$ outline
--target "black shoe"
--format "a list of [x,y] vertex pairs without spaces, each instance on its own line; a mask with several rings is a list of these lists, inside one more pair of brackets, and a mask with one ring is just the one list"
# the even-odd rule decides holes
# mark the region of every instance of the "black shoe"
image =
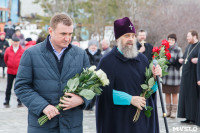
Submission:
[[94,111],[94,109],[92,108],[90,109],[88,110],[90,111]]
[[8,106],[9,106],[9,102],[7,101],[6,100],[3,104],[3,105]]
[[191,121],[186,119],[185,121],[181,121],[181,123],[190,123]]
[[20,102],[18,102],[18,107],[21,107],[22,105],[22,103]]

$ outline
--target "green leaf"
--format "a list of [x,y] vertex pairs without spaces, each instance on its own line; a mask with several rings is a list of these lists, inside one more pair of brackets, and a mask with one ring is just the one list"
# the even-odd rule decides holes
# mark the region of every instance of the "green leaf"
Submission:
[[63,92],[64,93],[68,91],[69,90],[68,86],[65,86]]
[[90,81],[86,83],[89,85],[91,85],[95,83],[94,81]]
[[69,88],[68,92],[74,92],[79,84],[79,78],[74,78],[76,79],[72,79],[68,80],[67,85]]
[[166,60],[165,58],[160,58],[162,59],[158,59],[158,63],[161,67],[162,66],[165,64]]
[[167,66],[167,64],[171,64],[167,59],[165,63]]
[[79,74],[78,73],[73,77],[75,78],[79,78]]
[[69,89],[70,92],[73,88],[74,84],[74,83],[73,79],[69,79],[67,83],[67,85]]
[[145,75],[146,79],[148,80],[152,75],[152,73],[150,69],[148,68],[146,68]]
[[168,72],[162,71],[162,76],[164,76],[168,75]]
[[148,85],[144,84],[141,85],[142,89],[146,90],[147,88],[148,90]]
[[147,118],[149,118],[151,115],[151,111],[147,110],[145,110],[144,113]]
[[99,84],[93,84],[95,85],[90,85],[89,89],[94,91],[95,88],[99,87]]
[[147,110],[152,111],[154,109],[150,106],[147,106]]
[[152,70],[153,65],[153,61],[152,61],[149,66],[149,69]]
[[88,75],[86,75],[85,78],[85,80],[88,80],[90,76]]
[[77,87],[77,89],[72,93],[77,94],[82,90],[87,88]]
[[147,99],[153,94],[153,90],[149,90],[151,91],[147,91],[146,95],[145,93],[145,98]]
[[81,86],[84,87],[86,88],[87,86],[85,83]]
[[[85,76],[86,81],[87,80],[94,74],[91,72]],[[88,70],[88,72],[89,72],[89,71]]]
[[149,88],[152,88],[155,82],[153,77],[149,79],[148,82]]
[[149,73],[148,68],[146,68],[145,75],[147,77],[149,77]]
[[74,92],[77,88],[79,84],[79,78],[76,78],[72,81],[74,81],[74,86],[72,91]]
[[81,96],[82,96],[88,100],[90,100],[94,98],[95,94],[92,90],[84,89],[80,91],[79,94]]
[[83,74],[82,73],[79,79],[80,83],[81,82],[85,79],[85,75]]
[[157,58],[158,54],[157,51],[156,53],[155,51],[154,56],[156,56]]
[[103,90],[99,87],[95,87],[97,88],[94,88],[94,93],[97,93],[95,94],[100,95],[102,91]]
[[168,66],[168,65],[163,65],[162,68],[166,73]]
[[147,106],[145,111],[144,112],[147,118],[149,118],[151,116],[151,112],[153,109],[151,106]]

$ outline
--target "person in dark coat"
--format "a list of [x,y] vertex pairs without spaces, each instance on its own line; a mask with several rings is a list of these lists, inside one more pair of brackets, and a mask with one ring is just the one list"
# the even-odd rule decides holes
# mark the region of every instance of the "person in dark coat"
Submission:
[[2,71],[3,77],[4,79],[5,75],[5,69],[6,65],[4,61],[4,57],[5,51],[9,46],[9,44],[7,40],[5,38],[6,33],[4,32],[0,32],[0,67],[4,68],[3,69],[3,73]]
[[153,46],[150,44],[146,42],[146,40],[147,32],[145,30],[141,30],[138,32],[137,39],[137,47],[139,52],[144,54],[147,58],[149,62],[152,60],[152,56],[153,56],[152,52]]
[[88,48],[86,50],[88,57],[89,57],[90,65],[93,65],[98,66],[98,64],[102,56],[101,51],[99,48],[99,42],[93,39],[89,40],[88,44]]
[[6,34],[6,38],[8,39],[12,39],[12,36],[15,32],[15,26],[16,25],[12,24],[12,20],[10,19],[8,19],[8,23],[4,26],[4,31]]
[[[155,92],[149,99],[145,100],[145,98],[140,96],[142,89],[140,85],[144,83],[145,79],[145,68],[148,67],[149,63],[145,55],[138,53],[136,45],[135,33],[135,29],[128,17],[124,17],[126,18],[119,19],[114,22],[115,37],[117,44],[107,55],[103,56],[99,64],[98,69],[102,69],[107,75],[110,82],[109,86],[103,87],[102,95],[97,96],[96,103],[96,123],[97,133],[159,133],[159,128],[157,111],[156,96]],[[146,104],[153,107],[152,114],[150,118],[148,118],[144,115],[143,108]],[[134,114],[136,113],[137,108],[142,110],[138,121],[135,124],[133,121]],[[152,70],[154,75],[161,75],[161,69],[159,65],[155,67],[154,65]]]
[[[70,93],[64,93],[70,97],[59,100],[64,95],[63,90],[66,85],[68,80],[73,77],[78,73],[80,74],[83,70],[83,68],[86,68],[90,66],[88,57],[85,51],[77,47],[70,44],[72,38],[73,30],[73,23],[71,18],[65,14],[58,13],[52,17],[50,22],[50,26],[48,30],[50,35],[42,42],[33,46],[25,51],[21,59],[15,84],[15,92],[17,96],[28,109],[28,133],[82,133],[83,131],[82,123],[83,119],[83,109],[91,102],[77,95]],[[42,126],[39,125],[38,120],[44,114],[48,116],[49,120]],[[64,109],[59,112],[55,106],[61,101],[60,107],[61,105]]]
[[[200,101],[200,50],[199,48],[198,58],[197,71],[197,84],[199,87],[198,94],[199,98],[198,96],[198,101]],[[196,123],[199,127],[200,125],[200,113],[198,113],[198,115],[196,117]],[[198,102],[197,112],[200,112],[200,102]]]
[[[99,46],[99,42],[93,39],[91,39],[90,41],[89,39],[88,45],[88,49],[87,47],[86,52],[89,58],[90,63],[91,67],[93,65],[98,66],[98,64],[102,56],[101,51],[99,48],[98,50]],[[95,98],[96,100],[95,96],[91,101],[91,104],[90,102],[89,106],[85,109],[88,110],[92,111],[95,104]]]
[[[21,57],[24,51],[24,50],[20,45],[20,40],[17,38],[12,38],[12,45],[6,49],[4,57],[4,60],[7,66],[7,86],[5,94],[6,96],[5,95],[5,100],[4,105],[9,106],[10,99],[11,95],[11,91],[13,84],[13,82],[16,77],[16,76],[18,69]],[[18,99],[17,98],[18,104],[18,106],[21,106],[22,104],[20,100]]]
[[199,48],[198,59],[197,72],[197,83],[200,87],[200,50]]
[[[200,47],[200,43],[198,39],[198,33],[195,31],[189,31],[187,35],[187,40],[189,44],[187,47],[183,56],[183,58],[179,59],[179,62],[183,64],[182,69],[182,73],[180,89],[179,95],[178,112],[178,118],[186,118],[186,120],[180,122],[185,123],[195,123],[196,121],[197,116],[200,115],[200,111],[197,111],[197,106],[200,102],[198,99],[199,87],[197,84],[197,65],[198,55]],[[200,123],[200,122],[198,123],[199,125]]]

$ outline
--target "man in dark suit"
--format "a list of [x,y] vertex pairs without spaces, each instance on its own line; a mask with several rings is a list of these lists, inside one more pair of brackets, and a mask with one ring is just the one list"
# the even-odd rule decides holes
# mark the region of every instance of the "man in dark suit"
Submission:
[[[78,47],[71,45],[72,36],[74,31],[72,19],[67,15],[62,13],[58,13],[53,16],[50,21],[50,27],[48,28],[49,34],[45,41],[33,46],[25,51],[21,59],[15,84],[15,92],[18,97],[22,102],[28,109],[28,133],[82,133],[83,131],[82,123],[83,117],[83,109],[87,107],[90,101],[77,95],[70,93],[64,93],[69,97],[61,99],[59,98],[64,95],[63,91],[66,84],[69,79],[73,77],[78,73],[80,74],[82,71],[90,66],[89,60],[87,55],[85,51]],[[41,127],[38,122],[38,118],[46,113],[50,121],[47,122]],[[64,109],[59,111],[57,110],[56,105],[61,102],[60,106]]]
[[149,63],[150,61],[151,59],[152,61],[152,52],[153,46],[150,44],[146,42],[146,40],[147,32],[145,30],[141,30],[138,32],[137,39],[137,47],[139,52],[144,54],[148,59]]

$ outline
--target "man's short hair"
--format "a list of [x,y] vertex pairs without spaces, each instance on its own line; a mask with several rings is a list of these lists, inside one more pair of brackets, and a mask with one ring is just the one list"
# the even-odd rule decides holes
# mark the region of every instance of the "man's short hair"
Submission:
[[197,31],[194,30],[190,31],[190,32],[192,36],[196,36],[197,40],[198,39],[198,35]]
[[146,31],[142,29],[138,31],[138,35],[140,31],[141,32],[145,32],[147,36],[147,31]]
[[56,14],[51,18],[50,23],[50,27],[53,27],[51,28],[56,29],[57,25],[60,23],[61,23],[67,26],[71,26],[73,23],[72,19],[67,15],[63,13],[59,13],[57,14]]

